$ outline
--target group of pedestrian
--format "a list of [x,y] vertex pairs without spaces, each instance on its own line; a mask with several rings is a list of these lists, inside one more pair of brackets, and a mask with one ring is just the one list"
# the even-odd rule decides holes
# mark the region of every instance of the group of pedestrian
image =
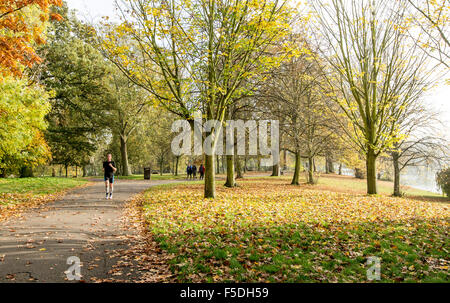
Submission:
[[198,169],[197,170],[197,166],[195,164],[193,165],[188,165],[187,168],[187,178],[190,179],[197,179],[197,172],[199,173],[200,177],[199,179],[202,180],[204,179],[205,168],[202,163]]

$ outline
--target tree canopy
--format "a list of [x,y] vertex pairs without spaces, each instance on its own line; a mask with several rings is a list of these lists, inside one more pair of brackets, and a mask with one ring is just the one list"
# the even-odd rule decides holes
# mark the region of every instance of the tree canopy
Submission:
[[0,0],[0,70],[1,74],[8,75],[21,76],[24,67],[32,67],[33,64],[42,62],[42,60],[35,51],[36,46],[45,43],[45,28],[50,17],[53,20],[61,20],[61,15],[49,12],[52,5],[61,6],[62,0],[18,0],[14,1],[8,0]]

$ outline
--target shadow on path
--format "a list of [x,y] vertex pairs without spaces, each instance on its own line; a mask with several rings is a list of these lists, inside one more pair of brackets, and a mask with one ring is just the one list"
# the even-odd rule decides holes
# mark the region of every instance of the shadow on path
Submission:
[[[122,229],[120,221],[124,204],[127,200],[151,186],[177,182],[175,181],[128,181],[122,180],[115,185],[114,200],[105,200],[104,182],[96,182],[91,186],[76,189],[70,192],[62,199],[26,213],[22,218],[16,218],[0,223],[0,282],[68,282],[65,272],[70,266],[66,263],[68,258],[74,256],[81,260],[81,268],[82,280],[89,282],[93,280],[105,280],[113,277],[117,278],[118,273],[113,270],[114,265],[117,260],[112,254],[117,251],[126,248],[126,237],[129,232]],[[137,275],[133,268],[129,268],[127,272],[121,272],[120,275],[126,275],[129,279]]]

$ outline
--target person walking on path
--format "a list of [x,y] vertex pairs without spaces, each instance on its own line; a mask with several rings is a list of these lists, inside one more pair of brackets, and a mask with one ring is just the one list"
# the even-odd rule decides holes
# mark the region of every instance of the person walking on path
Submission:
[[203,180],[204,178],[205,168],[202,163],[199,168],[200,180]]
[[192,169],[193,179],[196,179],[197,173],[197,168],[195,164],[192,166]]
[[187,167],[187,179],[189,180],[191,178],[192,172],[192,167],[193,166],[189,165]]
[[115,168],[115,163],[112,159],[112,154],[108,154],[107,157],[107,161],[103,162],[104,179],[105,183],[106,199],[112,199],[113,197],[114,181],[114,174],[117,170],[116,166]]

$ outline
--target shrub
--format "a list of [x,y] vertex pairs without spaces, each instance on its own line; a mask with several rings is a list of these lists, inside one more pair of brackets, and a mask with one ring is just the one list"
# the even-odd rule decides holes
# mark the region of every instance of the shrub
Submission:
[[444,169],[437,173],[436,179],[437,183],[443,192],[444,193],[448,196],[446,197],[450,197],[450,167],[445,169]]

